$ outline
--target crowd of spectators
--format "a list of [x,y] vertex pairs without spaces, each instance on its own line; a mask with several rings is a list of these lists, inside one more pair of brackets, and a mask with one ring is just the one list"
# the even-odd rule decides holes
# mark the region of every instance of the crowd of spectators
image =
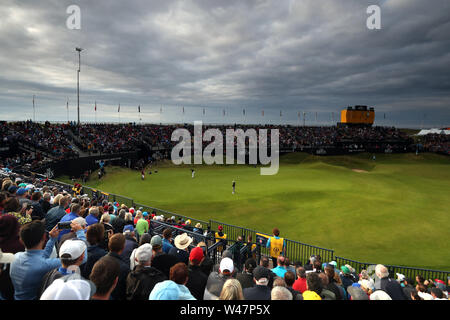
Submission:
[[[85,195],[68,190],[44,180],[5,175],[1,181],[0,204],[0,298],[8,300],[230,300],[448,300],[449,280],[447,284],[441,280],[423,279],[420,275],[411,280],[399,273],[393,279],[384,265],[376,265],[374,277],[366,269],[357,274],[350,264],[339,266],[335,261],[323,262],[320,256],[314,255],[304,264],[298,261],[293,263],[281,254],[274,261],[268,256],[257,257],[250,237],[245,244],[242,237],[238,237],[241,246],[231,245],[220,227],[215,232],[198,223],[148,212],[109,201],[103,197],[91,199]],[[208,252],[208,241],[223,248],[212,257]],[[247,245],[250,250],[242,250]],[[236,256],[245,252],[245,256]]]
[[450,135],[444,134],[426,134],[428,135],[421,136],[418,140],[419,144],[420,142],[420,147],[424,149],[432,152],[436,152],[443,153],[449,155],[450,155]]
[[[20,142],[33,148],[50,154],[55,158],[60,159],[80,156],[74,148],[74,145],[87,154],[110,154],[136,151],[145,146],[166,149],[170,149],[179,142],[171,140],[172,131],[181,128],[187,129],[194,137],[194,126],[186,124],[170,125],[162,125],[152,124],[138,125],[133,123],[121,124],[81,124],[79,127],[76,123],[58,124],[27,122],[4,122],[0,132],[2,141],[6,143],[13,143]],[[333,147],[347,149],[361,146],[381,149],[386,147],[399,145],[403,148],[412,144],[412,139],[405,133],[398,129],[391,127],[358,127],[336,126],[311,127],[280,125],[260,125],[256,126],[244,125],[203,125],[203,131],[213,128],[220,130],[225,138],[227,129],[241,129],[245,131],[250,128],[259,129],[268,129],[268,142],[270,146],[270,129],[278,129],[280,148],[285,149]],[[204,146],[210,142],[203,141]],[[234,141],[235,146],[238,141]]]
[[67,130],[70,124],[52,124],[48,122],[43,124],[30,121],[25,122],[4,122],[2,130],[0,132],[2,136],[0,137],[4,144],[22,144],[32,151],[37,150],[47,154],[54,159],[64,159],[77,157],[78,153],[74,149]]

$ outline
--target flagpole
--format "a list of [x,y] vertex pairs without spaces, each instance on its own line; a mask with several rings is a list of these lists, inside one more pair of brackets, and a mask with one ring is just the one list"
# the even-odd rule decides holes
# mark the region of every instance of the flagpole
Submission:
[[33,122],[35,122],[35,95],[33,95]]
[[69,122],[69,101],[68,103],[69,98],[67,97],[66,107],[67,113],[67,122]]
[[119,120],[119,125],[121,121],[120,116],[120,104],[119,102],[118,112]]
[[95,103],[95,123],[97,123],[97,109],[96,100]]

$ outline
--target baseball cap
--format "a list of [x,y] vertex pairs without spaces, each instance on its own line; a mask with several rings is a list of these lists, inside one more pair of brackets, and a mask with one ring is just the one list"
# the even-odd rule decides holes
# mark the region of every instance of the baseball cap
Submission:
[[[87,247],[84,241],[80,240],[72,240],[71,239],[64,241],[64,242],[61,246],[59,252],[60,257],[65,258],[72,260],[78,259],[85,251]],[[65,257],[62,256],[65,255],[69,255]]]
[[123,229],[123,233],[128,232],[132,232],[134,231],[134,227],[132,225],[128,224],[129,225],[125,225]]
[[24,188],[20,188],[16,191],[16,195],[20,195],[19,196],[24,194],[26,193],[26,189]]
[[345,274],[350,274],[350,269],[349,271],[348,267],[344,266],[341,266],[341,271]]
[[220,263],[220,267],[219,268],[222,273],[226,271],[230,272],[231,274],[234,270],[234,264],[232,259],[226,257],[222,259]]
[[154,247],[158,247],[158,248],[162,246],[162,238],[158,235],[156,235],[152,237],[151,240],[150,244]]
[[95,292],[95,287],[93,291],[93,287],[88,281],[79,279],[70,280],[66,281],[62,279],[55,279],[52,283],[43,293],[40,298],[40,300],[89,300]]
[[148,216],[148,212],[143,212],[143,216],[146,217]]
[[397,277],[397,279],[399,282],[403,282],[405,279],[405,275],[398,273],[396,273]]
[[219,232],[220,231],[224,230],[223,229],[223,228],[220,224],[218,227]]
[[144,262],[149,261],[152,257],[152,245],[147,243],[145,243],[136,249],[135,258],[138,262]]
[[337,265],[336,261],[332,261],[327,264],[334,266],[332,267],[336,268],[337,266]]
[[189,260],[192,261],[200,262],[203,258],[204,257],[202,248],[200,247],[196,247],[192,249],[190,253]]

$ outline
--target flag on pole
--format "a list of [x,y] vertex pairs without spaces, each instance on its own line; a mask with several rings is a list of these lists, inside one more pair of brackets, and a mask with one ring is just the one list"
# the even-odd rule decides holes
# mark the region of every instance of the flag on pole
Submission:
[[120,104],[119,102],[118,109],[119,114],[120,112]]
[[223,116],[225,116],[225,109],[223,109]]
[[245,107],[243,110],[243,114],[245,117]]
[[205,108],[203,108],[203,115],[205,115]]
[[160,113],[162,113],[162,106],[160,106]]
[[138,107],[138,111],[140,114],[140,104]]
[[95,103],[94,111],[98,111],[97,110],[96,100]]
[[185,110],[183,105],[182,110],[183,116],[185,114]]

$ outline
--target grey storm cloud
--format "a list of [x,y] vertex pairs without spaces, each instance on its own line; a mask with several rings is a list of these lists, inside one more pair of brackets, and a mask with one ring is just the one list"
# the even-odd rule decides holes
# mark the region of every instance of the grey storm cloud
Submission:
[[[317,124],[331,124],[330,112],[337,120],[339,111],[348,105],[363,104],[375,107],[381,125],[420,126],[425,119],[428,126],[449,125],[450,119],[450,17],[450,2],[446,0],[296,0],[264,1],[195,0],[61,1],[6,0],[0,3],[0,110],[4,120],[23,120],[32,118],[32,96],[36,94],[37,120],[63,121],[75,119],[77,54],[74,47],[83,47],[81,56],[80,105],[82,121],[94,121],[93,104],[98,101],[98,121],[118,121],[117,106],[121,103],[121,121],[137,121],[137,105],[142,105],[142,120],[172,122],[197,120],[205,107],[211,122],[242,122],[242,108],[246,108],[247,122],[297,123],[297,112],[307,112],[312,125],[315,121],[313,113],[319,113]],[[366,27],[367,7],[374,4],[381,7],[381,30],[370,30]],[[81,30],[70,30],[66,27],[67,7],[74,4],[81,8]],[[70,103],[70,113],[66,114],[66,100]],[[387,114],[389,121],[383,121],[382,113]],[[265,110],[266,118],[261,118],[261,110]],[[185,114],[181,114],[181,106],[185,106]],[[227,116],[221,114],[225,108]]]

